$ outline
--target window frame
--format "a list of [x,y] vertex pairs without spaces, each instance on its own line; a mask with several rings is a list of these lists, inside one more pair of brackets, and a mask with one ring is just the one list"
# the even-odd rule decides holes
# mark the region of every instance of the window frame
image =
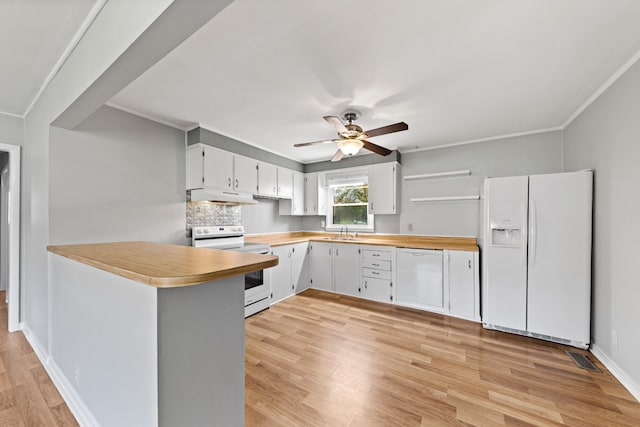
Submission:
[[[348,187],[355,186],[351,183],[346,182],[343,184],[332,185],[327,188],[327,197],[328,201],[327,205],[326,224],[325,230],[330,231],[339,231],[346,226],[350,232],[355,231],[374,232],[374,214],[370,213],[368,199],[365,204],[367,208],[367,225],[349,224],[334,224],[333,221],[334,195],[335,188]],[[366,185],[368,190],[368,181],[362,184]],[[344,204],[347,205],[362,205],[360,204]]]

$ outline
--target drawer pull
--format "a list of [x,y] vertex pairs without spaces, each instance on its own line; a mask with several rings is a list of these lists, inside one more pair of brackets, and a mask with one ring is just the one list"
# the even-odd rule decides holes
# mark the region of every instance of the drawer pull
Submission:
[[372,256],[376,257],[380,257],[380,254],[376,253],[373,253]]
[[377,263],[372,263],[372,266],[378,267],[381,265]]
[[380,275],[380,273],[375,271],[371,271],[372,274],[376,275]]

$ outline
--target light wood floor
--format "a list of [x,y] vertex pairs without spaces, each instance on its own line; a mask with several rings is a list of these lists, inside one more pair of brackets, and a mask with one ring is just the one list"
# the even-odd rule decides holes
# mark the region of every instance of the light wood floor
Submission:
[[77,426],[77,423],[27,341],[22,332],[7,333],[7,306],[5,302],[5,292],[0,292],[0,426]]
[[565,350],[579,350],[551,343],[483,329],[478,323],[310,290],[280,303],[246,320],[246,426],[345,426],[545,426],[549,425],[592,426],[640,426],[640,405],[594,357],[585,351],[604,373],[594,373],[576,367],[565,354]]

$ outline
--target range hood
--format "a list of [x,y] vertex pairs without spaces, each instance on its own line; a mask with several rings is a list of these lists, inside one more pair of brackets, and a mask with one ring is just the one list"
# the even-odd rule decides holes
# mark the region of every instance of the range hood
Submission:
[[203,189],[196,189],[188,191],[188,195],[190,192],[190,199],[188,196],[188,200],[193,201],[206,201],[223,203],[236,204],[240,205],[245,204],[257,204],[258,202],[254,200],[252,194],[205,188]]

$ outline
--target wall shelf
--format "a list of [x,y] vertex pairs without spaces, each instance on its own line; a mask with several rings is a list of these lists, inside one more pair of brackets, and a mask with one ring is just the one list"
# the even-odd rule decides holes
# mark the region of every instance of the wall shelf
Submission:
[[451,196],[439,197],[417,198],[411,198],[410,201],[413,202],[430,202],[449,201],[472,200],[479,200],[480,196],[478,195],[468,195],[466,196]]
[[429,179],[434,178],[438,178],[455,176],[470,175],[472,170],[459,170],[457,171],[453,171],[433,173],[426,174],[412,175],[403,176],[403,180],[407,181],[412,180]]

